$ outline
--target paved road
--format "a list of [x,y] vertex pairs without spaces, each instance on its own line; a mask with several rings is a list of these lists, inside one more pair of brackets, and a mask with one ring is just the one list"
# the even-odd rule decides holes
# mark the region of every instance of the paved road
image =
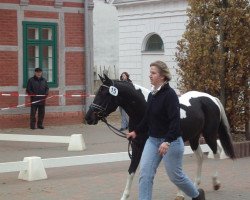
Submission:
[[[45,180],[29,182],[17,179],[18,172],[0,174],[0,200],[116,200],[120,199],[125,184],[129,162],[125,161],[121,162],[93,165],[69,167],[45,169],[49,179]],[[0,141],[0,162],[20,161],[26,156],[39,156],[43,158],[59,157],[81,155],[116,152],[123,152],[127,150],[127,141],[114,135],[109,130],[103,123],[96,126],[78,125],[54,127],[47,127],[43,130],[16,129],[0,130],[0,132],[9,133],[55,135],[70,135],[74,133],[82,133],[88,150],[81,152],[67,152],[67,145],[63,144],[32,143],[22,142],[6,142]],[[206,192],[207,200],[250,200],[250,158],[243,158],[236,161],[226,160],[222,160],[218,163],[219,175],[222,184],[222,188],[218,191],[213,191],[211,183],[211,178],[214,166],[213,160],[209,159],[205,160],[203,171],[203,177],[201,186]],[[161,164],[155,178],[155,182],[153,194],[153,200],[174,200],[176,189],[170,182],[165,173],[163,166]],[[196,161],[192,154],[184,157],[184,170],[190,177],[194,177],[196,165]],[[134,183],[130,200],[136,200],[138,192],[137,188],[138,178],[138,174],[136,174]]]

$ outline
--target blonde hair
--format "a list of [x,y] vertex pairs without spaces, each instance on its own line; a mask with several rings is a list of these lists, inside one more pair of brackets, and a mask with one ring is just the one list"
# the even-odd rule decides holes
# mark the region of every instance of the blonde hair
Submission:
[[167,65],[165,65],[167,64],[161,61],[154,61],[156,62],[152,62],[150,65],[150,67],[152,66],[156,66],[159,70],[160,75],[164,76],[165,77],[165,81],[170,81],[172,77],[169,69]]

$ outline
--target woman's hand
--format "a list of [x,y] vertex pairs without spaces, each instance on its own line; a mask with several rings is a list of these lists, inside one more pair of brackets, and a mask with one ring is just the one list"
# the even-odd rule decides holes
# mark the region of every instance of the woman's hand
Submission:
[[137,132],[133,131],[126,134],[127,139],[134,139],[136,137],[136,133]]
[[164,156],[167,152],[170,145],[169,143],[165,142],[163,142],[160,146],[158,151],[161,156]]

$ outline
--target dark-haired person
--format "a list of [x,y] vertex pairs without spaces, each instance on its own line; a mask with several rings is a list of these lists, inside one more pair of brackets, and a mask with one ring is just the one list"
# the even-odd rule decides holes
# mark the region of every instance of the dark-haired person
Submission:
[[205,200],[205,192],[201,189],[197,189],[191,180],[186,176],[182,170],[182,164],[184,149],[184,143],[181,136],[180,121],[180,107],[178,98],[174,90],[170,87],[169,82],[171,79],[171,74],[166,64],[161,61],[157,61],[150,64],[150,80],[153,87],[152,92],[149,94],[147,104],[147,109],[143,119],[134,131],[127,133],[127,138],[135,138],[137,133],[147,131],[149,135],[144,148],[141,159],[140,164],[139,191],[139,200],[151,200],[152,196],[153,180],[156,172],[161,160],[163,160],[166,172],[172,182],[188,196],[195,200]]
[[[121,126],[120,131],[124,131],[124,130],[128,129],[128,116],[126,112],[120,107],[119,108],[121,115]],[[120,80],[122,81],[126,81],[132,83],[132,82],[129,78],[129,74],[127,72],[123,72],[120,76]]]
[[[31,103],[30,118],[30,127],[31,129],[35,129],[36,127],[36,113],[38,109],[38,117],[37,124],[37,128],[42,129],[44,129],[43,122],[45,114],[45,104],[46,96],[48,95],[49,89],[47,82],[47,81],[42,75],[42,69],[40,68],[36,68],[34,74],[34,76],[29,79],[27,84],[26,91],[29,95],[31,95],[30,99],[32,104]],[[37,95],[43,95],[41,96],[35,96]]]

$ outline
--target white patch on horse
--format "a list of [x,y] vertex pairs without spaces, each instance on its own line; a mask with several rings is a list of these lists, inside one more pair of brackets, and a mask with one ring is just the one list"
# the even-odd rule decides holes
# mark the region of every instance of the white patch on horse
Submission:
[[180,118],[183,119],[187,117],[186,115],[186,111],[181,108],[180,109]]
[[137,89],[141,89],[142,92],[144,96],[146,101],[147,101],[149,93],[152,92],[150,90],[137,84],[133,83],[134,87]]
[[180,103],[187,106],[191,106],[190,102],[191,98],[206,97],[210,98],[218,107],[220,110],[220,106],[217,101],[216,98],[206,93],[194,91],[190,91],[180,96],[179,99]]

